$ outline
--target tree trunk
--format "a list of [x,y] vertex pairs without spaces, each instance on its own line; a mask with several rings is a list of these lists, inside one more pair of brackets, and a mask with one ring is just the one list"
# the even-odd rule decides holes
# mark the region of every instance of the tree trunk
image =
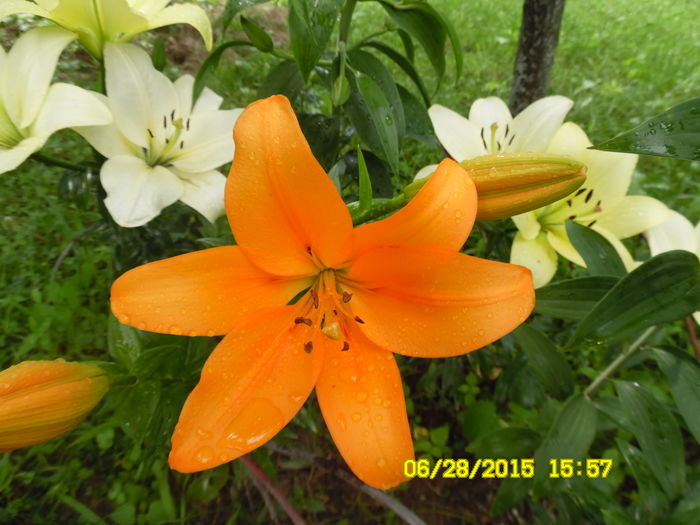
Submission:
[[565,0],[525,0],[523,7],[523,16],[521,24],[519,44],[514,69],[514,76],[510,100],[510,110],[514,116],[534,101],[545,96],[548,89],[551,71],[558,41]]

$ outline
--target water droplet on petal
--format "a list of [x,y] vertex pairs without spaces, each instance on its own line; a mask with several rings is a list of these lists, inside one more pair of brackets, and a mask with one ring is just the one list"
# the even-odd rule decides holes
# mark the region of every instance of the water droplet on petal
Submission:
[[198,450],[196,456],[196,460],[201,463],[204,464],[210,463],[214,457],[214,450],[208,446],[204,446]]
[[352,414],[352,420],[356,422],[360,420],[361,418],[361,414],[358,412],[356,412]]

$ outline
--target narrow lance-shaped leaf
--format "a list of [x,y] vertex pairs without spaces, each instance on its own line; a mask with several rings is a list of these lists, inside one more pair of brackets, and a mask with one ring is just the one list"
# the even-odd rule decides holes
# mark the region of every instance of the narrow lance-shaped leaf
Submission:
[[383,53],[397,64],[407,75],[414,83],[418,89],[426,106],[430,106],[430,97],[426,88],[419,74],[416,70],[411,61],[392,48],[391,46],[375,40],[370,40],[363,43],[362,46],[372,47]]
[[297,66],[293,60],[284,60],[272,68],[258,90],[258,99],[266,98],[273,95],[281,94],[293,101],[298,95],[304,87],[304,83]]
[[700,160],[700,98],[695,98],[678,105],[656,116],[634,128],[621,134],[614,138],[596,145],[595,149],[643,154],[694,160]]
[[592,276],[565,280],[554,283],[536,290],[536,297],[535,312],[556,318],[577,321],[583,319],[610,290],[618,282],[618,278],[607,276]]
[[570,365],[556,347],[543,333],[528,325],[520,325],[513,333],[520,347],[523,351],[534,374],[547,391],[557,397],[564,398],[571,394],[574,386],[574,378]]
[[341,0],[289,0],[289,30],[292,50],[303,79],[307,80],[310,73],[324,52],[340,12]]
[[371,182],[363,154],[361,149],[358,145],[357,149],[359,180],[359,211],[362,212],[366,210],[371,206],[373,195]]
[[271,38],[263,28],[248,18],[241,16],[241,24],[243,29],[253,45],[259,50],[264,52],[268,52],[272,51],[274,44]]
[[397,87],[405,115],[405,134],[406,136],[422,142],[432,147],[435,143],[435,137],[432,124],[427,110],[413,94],[401,85],[397,83]]
[[621,279],[597,304],[593,309],[581,322],[566,346],[570,347],[588,337],[619,339],[624,339],[654,325],[681,319],[700,309],[700,262],[696,256],[689,252],[676,250],[657,255]]
[[680,412],[695,440],[700,444],[700,365],[696,359],[685,353],[679,352],[672,353],[656,349],[654,354],[657,361],[666,378],[674,400]]
[[222,37],[230,25],[234,17],[240,12],[251,6],[263,3],[270,0],[228,0],[223,11],[221,19],[221,33]]
[[584,260],[588,270],[591,275],[602,275],[617,276],[622,277],[628,273],[619,255],[613,246],[600,234],[592,229],[578,224],[570,220],[566,220],[566,230],[569,238],[573,245]]
[[212,72],[216,70],[221,56],[225,50],[233,47],[246,46],[254,46],[251,42],[243,40],[231,40],[218,45],[209,55],[202,64],[199,69],[196,76],[193,88],[193,102],[196,101],[204,88],[208,79]]
[[673,499],[682,493],[685,483],[685,461],[682,437],[677,423],[674,416],[650,393],[638,384],[621,381],[616,381],[615,385],[618,395],[625,410],[629,414],[635,437],[639,443],[645,459],[663,489]]

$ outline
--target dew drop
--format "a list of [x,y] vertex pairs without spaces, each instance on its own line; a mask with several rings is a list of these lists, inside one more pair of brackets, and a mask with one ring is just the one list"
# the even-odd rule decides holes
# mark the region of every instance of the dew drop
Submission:
[[352,420],[356,422],[360,420],[361,418],[361,414],[358,412],[356,412],[352,414]]
[[362,402],[366,401],[367,399],[367,395],[366,393],[361,391],[361,392],[358,393],[356,397],[357,401]]
[[377,466],[381,468],[383,468],[386,464],[386,460],[383,458],[381,458],[377,460]]
[[201,463],[204,464],[210,463],[214,457],[214,451],[211,447],[205,446],[198,450],[196,456],[196,460]]
[[196,432],[197,436],[202,440],[207,440],[211,439],[212,436],[210,432],[205,430],[201,428],[198,428]]
[[357,369],[353,367],[349,367],[342,370],[340,374],[343,381],[349,384],[353,384],[357,382],[359,378],[359,374]]
[[382,406],[386,408],[390,406],[391,404],[392,403],[388,400],[384,400],[382,403]]

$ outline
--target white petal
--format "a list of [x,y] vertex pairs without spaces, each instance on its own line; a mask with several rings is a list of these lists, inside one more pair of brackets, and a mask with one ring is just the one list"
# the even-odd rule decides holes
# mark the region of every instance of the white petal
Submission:
[[212,48],[212,31],[211,24],[207,15],[204,10],[197,6],[189,4],[177,4],[166,8],[158,12],[148,20],[150,29],[161,27],[173,24],[185,23],[190,25],[196,29],[201,35],[208,50]]
[[9,15],[21,13],[31,14],[45,17],[48,15],[47,11],[33,3],[23,0],[3,0],[0,4],[0,19],[2,19]]
[[664,221],[670,217],[671,211],[661,202],[650,196],[625,196],[616,207],[607,210],[599,216],[597,224],[609,231],[618,238],[622,239],[636,235]]
[[516,215],[511,217],[523,238],[525,240],[529,241],[535,239],[541,231],[541,225],[535,212],[527,212],[522,214]]
[[555,225],[547,228],[547,240],[552,248],[559,254],[578,265],[585,267],[585,263],[583,259],[570,242],[564,225]]
[[698,325],[700,325],[700,311],[695,313],[691,315],[693,315],[693,317]]
[[486,143],[486,148],[488,152],[494,154],[508,149],[508,143],[512,136],[511,132],[512,130],[513,120],[510,111],[504,102],[499,97],[489,97],[476,100],[471,106],[469,116],[469,120],[476,128],[479,134],[479,139]]
[[647,238],[650,250],[652,256],[668,251],[675,250],[686,250],[697,254],[700,247],[696,238],[696,232],[691,223],[686,217],[675,211],[671,211],[670,217],[664,221],[651,228],[647,232]]
[[155,142],[163,143],[171,127],[173,118],[177,119],[182,115],[178,95],[173,85],[168,78],[153,67],[150,57],[142,50],[134,45],[107,43],[105,47],[105,58],[107,93],[117,126],[130,141],[142,147],[148,147],[149,131],[155,136]]
[[32,129],[34,135],[48,137],[57,130],[77,126],[97,126],[112,123],[112,115],[110,110],[96,94],[73,85],[57,83],[50,87],[48,94]]
[[700,221],[696,226],[695,228],[696,246],[697,247],[696,254],[699,258],[700,256]]
[[517,152],[536,152],[545,151],[547,146],[556,132],[561,126],[566,115],[573,105],[573,101],[563,96],[549,96],[538,100],[528,106],[513,119],[512,132],[515,137],[507,150]]
[[219,172],[214,170],[195,174],[188,174],[181,172],[177,172],[183,183],[183,193],[180,200],[200,213],[212,223],[219,217],[224,215],[225,211],[224,204],[224,190],[226,182],[226,177]]
[[234,110],[220,110],[193,114],[190,118],[190,130],[182,135],[184,146],[181,152],[172,161],[173,166],[180,170],[187,172],[203,172],[212,170],[233,160],[234,144],[232,136],[232,129],[238,117],[244,109],[236,109]]
[[556,272],[557,268],[557,254],[550,246],[544,233],[538,235],[535,239],[527,240],[519,233],[515,237],[511,250],[510,263],[528,267],[532,273],[534,287],[537,288],[546,285],[552,278]]
[[179,105],[182,118],[187,118],[192,112],[192,101],[194,78],[192,75],[187,74],[180,77],[173,83],[179,100]]
[[156,13],[164,8],[171,0],[127,0],[132,8],[133,9],[149,17],[153,16]]
[[202,91],[194,106],[192,113],[205,112],[219,109],[222,102],[223,98],[210,89],[205,87]]
[[[114,121],[106,125],[96,126],[74,127],[73,129],[82,136],[101,154],[108,159],[119,155],[139,156],[140,148],[127,140],[122,134]],[[92,94],[108,106],[109,100],[105,95],[97,93]]]
[[75,38],[74,34],[57,27],[43,27],[28,31],[19,38],[7,55],[5,61],[0,96],[11,119],[20,130],[25,129],[33,123],[48,91],[59,56],[67,44]]
[[432,164],[424,167],[418,171],[414,178],[414,181],[422,179],[430,176],[436,171],[438,164]]
[[435,104],[429,108],[429,115],[439,142],[452,158],[459,162],[468,159],[480,156],[487,153],[480,136],[480,129],[461,115],[443,106]]
[[162,166],[150,167],[142,159],[128,156],[118,156],[108,160],[103,164],[100,175],[102,184],[107,194],[105,205],[117,224],[124,227],[137,227],[145,224],[157,216],[163,209],[176,201],[183,195],[183,184],[177,176]]
[[0,147],[0,173],[8,172],[16,168],[20,165],[33,153],[41,148],[46,140],[38,137],[30,137],[25,139],[15,146],[13,148],[7,149]]

